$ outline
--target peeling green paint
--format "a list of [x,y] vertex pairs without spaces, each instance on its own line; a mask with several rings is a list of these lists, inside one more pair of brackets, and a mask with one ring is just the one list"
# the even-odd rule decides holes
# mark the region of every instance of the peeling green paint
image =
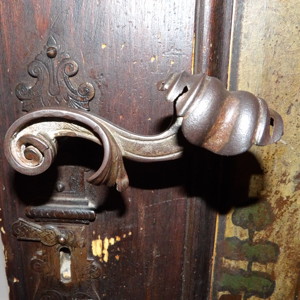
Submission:
[[248,230],[248,239],[242,240],[237,237],[229,237],[222,241],[219,246],[220,250],[220,255],[227,259],[234,260],[241,260],[248,261],[247,270],[240,269],[238,270],[223,270],[218,283],[220,291],[228,291],[233,294],[244,293],[244,300],[252,296],[256,296],[262,298],[266,298],[272,295],[275,287],[275,282],[268,273],[253,271],[252,266],[253,262],[264,264],[277,262],[279,254],[279,246],[269,241],[264,241],[254,242],[255,231],[259,231],[264,229],[274,222],[274,217],[270,205],[265,201],[247,207],[235,209],[232,215],[232,223],[238,226]]
[[249,230],[259,231],[264,229],[274,221],[274,216],[272,212],[271,208],[268,202],[260,202],[245,208],[236,209],[232,216],[232,222],[237,226],[239,226],[245,229],[251,229]]
[[219,281],[219,290],[226,290],[234,294],[244,293],[244,297],[248,298],[252,296],[257,296],[261,298],[266,298],[271,296],[274,290],[275,286],[275,282],[270,278],[269,278],[268,274],[261,272],[249,272],[242,270],[238,270],[237,272],[229,271],[224,271]]
[[220,248],[221,249],[220,254],[227,259],[236,260],[245,260],[253,262],[257,262],[262,264],[266,264],[272,262],[276,262],[278,258],[279,252],[279,248],[277,244],[267,241],[266,242],[254,243],[248,240],[241,240],[235,236],[227,238],[221,243]]

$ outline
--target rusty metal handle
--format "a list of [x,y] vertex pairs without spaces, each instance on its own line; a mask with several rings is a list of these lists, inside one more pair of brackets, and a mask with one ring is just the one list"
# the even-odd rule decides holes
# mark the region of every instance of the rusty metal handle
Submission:
[[[276,112],[268,108],[267,104],[264,100],[259,98],[248,92],[242,91],[230,92],[225,89],[222,82],[216,78],[207,76],[203,74],[191,75],[185,72],[177,74],[172,74],[166,81],[161,81],[158,85],[159,90],[168,90],[167,100],[176,103],[177,117],[183,117],[182,131],[187,140],[193,144],[207,149],[215,153],[223,155],[234,155],[245,152],[254,144],[262,146],[277,142],[281,137],[283,133],[283,122],[281,116]],[[270,127],[274,127],[271,135]]]
[[[175,102],[176,112],[175,121],[168,130],[161,134],[152,136],[138,135],[125,130],[92,113],[69,108],[44,108],[29,113],[15,121],[8,130],[5,139],[5,155],[12,167],[19,172],[29,175],[34,175],[42,173],[53,163],[57,150],[57,144],[56,139],[61,136],[80,137],[93,141],[103,146],[104,156],[100,168],[87,180],[93,184],[105,184],[109,186],[115,185],[120,192],[128,187],[128,179],[123,162],[123,157],[138,161],[152,162],[175,159],[181,156],[184,150],[178,141],[178,131],[181,130],[186,139],[193,144],[207,149],[217,154],[226,155],[235,155],[247,151],[253,144],[260,145],[265,145],[273,143],[279,140],[283,133],[283,121],[279,114],[268,108],[265,101],[247,92],[228,92],[218,79],[201,74],[193,75],[183,72],[178,74],[172,74],[168,79],[158,83],[158,90],[167,91],[167,100]],[[274,127],[270,135],[270,126]]]

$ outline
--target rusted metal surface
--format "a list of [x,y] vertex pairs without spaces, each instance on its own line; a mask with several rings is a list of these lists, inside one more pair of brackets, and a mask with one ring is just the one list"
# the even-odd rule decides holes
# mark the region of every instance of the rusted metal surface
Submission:
[[[53,297],[58,295],[58,291],[53,290],[51,283],[62,288],[62,293],[66,298],[72,294],[71,298],[77,299],[83,297],[87,299],[100,299],[98,292],[95,288],[95,283],[94,279],[98,279],[101,275],[101,268],[100,263],[89,254],[86,250],[86,241],[83,237],[87,229],[84,225],[60,225],[54,224],[39,225],[34,222],[29,222],[24,219],[20,218],[12,225],[12,231],[18,240],[42,244],[48,251],[42,250],[34,252],[30,260],[30,266],[33,272],[39,274],[38,286],[34,293],[33,299],[41,299],[48,298],[53,299]],[[82,285],[90,286],[85,293],[79,291]],[[81,272],[72,272],[70,268],[75,268],[81,270]],[[52,266],[57,264],[61,267],[57,270]],[[66,265],[66,261],[69,261],[69,265]],[[68,286],[72,282],[76,284]],[[56,255],[57,251],[60,255]]]
[[[121,190],[128,185],[128,182],[123,165],[121,151],[108,129],[95,121],[95,117],[69,109],[68,110],[60,109],[42,109],[28,114],[17,120],[12,127],[8,130],[7,141],[6,156],[10,158],[10,162],[17,171],[30,175],[36,175],[44,172],[53,163],[54,155],[57,149],[55,138],[62,136],[81,137],[98,141],[103,147],[104,151],[104,155],[102,163],[98,171],[87,180],[94,184],[98,184],[103,183],[109,186],[117,184],[117,189]],[[70,120],[72,125],[70,128],[69,123],[52,121],[40,124],[39,121],[44,118],[51,118],[60,119],[64,121]],[[79,126],[72,124],[72,120],[75,123],[80,123],[90,128],[91,132]],[[25,126],[32,123],[37,120],[37,126],[32,125],[28,127]],[[12,138],[18,132],[18,137]],[[21,129],[25,127],[24,132]]]
[[[224,87],[221,81],[213,77],[206,76],[202,74],[192,75],[183,72],[183,73],[171,75],[167,80],[160,83],[160,90],[168,90],[167,100],[172,102],[176,100],[176,112],[178,117],[183,117],[182,131],[187,140],[193,144],[200,146],[218,154],[225,155],[234,155],[247,151],[253,144],[260,145],[265,145],[273,143],[279,140],[283,132],[283,125],[281,117],[274,110],[269,110],[265,101],[247,92],[240,91],[236,92],[228,92]],[[271,119],[274,126],[273,134],[270,135]]]
[[[193,144],[200,146],[220,155],[233,155],[244,152],[250,148],[252,144],[265,145],[278,141],[283,133],[283,125],[281,117],[276,112],[269,110],[265,101],[247,92],[228,92],[218,79],[202,75],[190,75],[184,72],[179,74],[173,74],[166,80],[159,83],[159,89],[167,92],[167,101],[175,101],[176,109],[176,120],[170,128],[165,132],[156,136],[149,136],[137,135],[118,127],[98,116],[85,112],[68,108],[45,108],[30,113],[17,120],[8,130],[5,142],[5,154],[13,168],[24,174],[33,175],[42,173],[50,167],[57,152],[57,146],[56,139],[61,136],[80,137],[87,139],[102,145],[104,154],[101,166],[88,180],[92,184],[105,184],[109,186],[115,185],[120,192],[128,187],[128,179],[123,162],[122,156],[130,159],[140,161],[157,161],[174,159],[182,155],[183,150],[178,141],[178,131],[181,129],[186,139]],[[270,135],[270,125],[274,127],[272,135]]]
[[53,246],[59,244],[63,246],[76,247],[83,247],[84,243],[84,239],[80,238],[80,233],[77,237],[74,232],[70,231],[63,231],[56,227],[57,226],[49,225],[42,226],[35,223],[26,221],[25,219],[19,218],[19,220],[12,224],[12,228],[13,234],[20,240],[37,241],[47,246]]

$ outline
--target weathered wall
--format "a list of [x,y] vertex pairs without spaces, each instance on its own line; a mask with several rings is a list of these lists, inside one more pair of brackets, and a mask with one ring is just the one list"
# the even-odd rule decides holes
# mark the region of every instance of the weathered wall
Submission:
[[229,213],[219,217],[218,243],[216,249],[216,256],[213,299],[270,299],[274,300],[291,299],[300,299],[300,195],[299,122],[300,74],[300,2],[296,0],[277,0],[269,1],[253,0],[251,1],[236,1],[235,24],[233,39],[229,86],[233,90],[247,90],[267,100],[270,105],[283,116],[285,127],[285,134],[279,143],[264,148],[253,147],[248,154],[235,161],[231,167],[234,188],[229,192],[229,197],[236,197],[244,172],[244,163],[251,158],[252,172],[249,176],[249,194],[247,199],[240,198]]

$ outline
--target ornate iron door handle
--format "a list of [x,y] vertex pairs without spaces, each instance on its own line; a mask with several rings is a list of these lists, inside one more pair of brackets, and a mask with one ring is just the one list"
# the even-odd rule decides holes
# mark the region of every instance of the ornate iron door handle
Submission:
[[[128,187],[128,179],[123,162],[123,157],[138,161],[151,162],[175,159],[181,156],[183,149],[178,140],[178,132],[181,130],[185,138],[191,143],[221,155],[235,155],[246,151],[254,144],[264,146],[278,141],[283,133],[283,121],[279,114],[269,108],[264,100],[244,91],[231,92],[227,91],[218,79],[201,74],[193,75],[184,72],[177,74],[172,74],[168,79],[158,83],[158,89],[167,92],[167,100],[175,103],[175,120],[168,130],[159,135],[149,136],[138,135],[125,130],[92,113],[69,108],[45,108],[31,112],[15,121],[8,130],[5,139],[5,155],[12,167],[19,172],[29,175],[35,175],[44,172],[52,163],[57,152],[57,145],[56,138],[61,136],[80,137],[87,139],[102,145],[104,152],[103,160],[99,169],[87,180],[93,184],[105,184],[109,186],[115,185],[120,192]],[[273,126],[272,135],[269,127]]]

